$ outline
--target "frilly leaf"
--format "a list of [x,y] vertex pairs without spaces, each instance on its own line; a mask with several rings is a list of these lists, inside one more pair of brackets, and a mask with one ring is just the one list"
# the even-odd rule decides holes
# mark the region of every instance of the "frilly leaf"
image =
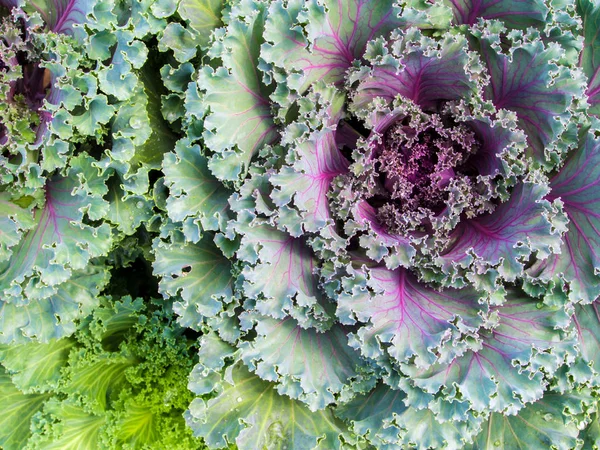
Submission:
[[[166,154],[163,163],[163,169],[165,176],[165,184],[169,189],[170,194],[167,200],[167,210],[170,218],[177,222],[183,222],[189,218],[195,221],[199,220],[204,230],[215,230],[224,229],[226,221],[229,217],[229,208],[228,199],[232,192],[225,188],[221,182],[214,177],[208,168],[208,161],[202,154],[198,145],[191,146],[184,141],[179,141],[175,147],[175,153]],[[192,240],[190,236],[186,236],[188,240]]]
[[61,402],[56,399],[52,399],[44,405],[44,412],[49,419],[45,433],[34,433],[28,444],[32,450],[97,450],[101,431],[106,422],[106,417],[102,415],[96,415],[88,412],[74,401],[65,401]]
[[[154,248],[156,259],[153,265],[154,274],[161,277],[159,289],[164,297],[181,295],[184,304],[176,306],[181,311],[191,308],[192,315],[194,310],[206,317],[214,317],[224,308],[223,301],[231,302],[233,280],[231,272],[231,263],[214,244],[210,233],[205,233],[201,240],[196,244],[186,244],[182,246],[175,244],[167,244],[157,239],[154,243]],[[193,318],[194,325],[198,326],[197,319]],[[186,314],[180,320],[187,321]]]
[[57,292],[44,299],[32,299],[25,305],[4,302],[0,303],[0,343],[23,343],[33,340],[41,342],[47,342],[52,339],[58,339],[73,334],[76,329],[76,321],[88,315],[99,304],[99,293],[107,283],[109,278],[108,268],[90,266],[84,270],[73,273],[69,280],[55,287]]
[[205,92],[204,103],[210,110],[204,121],[205,130],[204,135],[206,144],[215,154],[208,165],[216,177],[222,180],[235,180],[245,175],[251,159],[264,145],[275,142],[279,137],[272,118],[270,104],[268,99],[269,91],[263,84],[258,67],[258,60],[264,25],[265,8],[262,2],[248,2],[250,11],[241,19],[232,16],[225,35],[214,43],[210,55],[221,58],[223,65],[215,70],[205,65],[199,73],[198,87]]
[[354,93],[350,109],[363,117],[376,98],[382,98],[390,104],[398,95],[410,100],[422,108],[431,108],[442,100],[454,100],[467,99],[474,90],[476,83],[470,79],[471,63],[468,56],[468,47],[466,39],[459,35],[446,34],[442,41],[429,40],[413,30],[405,34],[398,34],[390,53],[384,40],[375,41],[370,44],[368,53],[372,68],[364,67],[350,76],[350,83],[358,83],[356,89],[351,89]]
[[448,289],[440,291],[419,282],[414,275],[404,269],[389,270],[381,267],[367,269],[368,277],[366,284],[372,292],[359,284],[339,297],[337,314],[342,323],[368,322],[356,332],[356,338],[363,354],[368,357],[376,357],[387,354],[398,362],[403,362],[416,355],[414,363],[417,367],[428,367],[439,359],[447,361],[464,351],[464,345],[459,344],[463,333],[474,333],[483,321],[480,311],[485,311],[480,294],[471,289]]
[[205,47],[208,45],[211,32],[222,24],[221,12],[223,9],[225,2],[224,0],[181,0],[177,10],[180,16],[187,21],[191,28],[197,32],[197,38],[201,46]]
[[525,41],[511,47],[510,55],[502,54],[489,38],[484,38],[480,41],[482,57],[491,80],[485,89],[485,99],[492,101],[497,109],[503,108],[516,112],[519,126],[526,132],[529,145],[528,153],[535,165],[547,166],[552,158],[552,153],[560,153],[557,140],[564,132],[574,110],[572,106],[573,100],[583,96],[580,77],[576,73],[556,64],[563,52],[559,45],[545,45],[540,39],[530,42]]
[[495,1],[497,0],[488,0],[476,2],[469,0],[452,0],[443,2],[450,6],[454,15],[453,24],[465,24],[472,25],[477,23],[480,18],[490,20],[500,20],[507,28],[520,29],[531,27],[539,28],[544,26],[548,12],[548,8],[543,0],[527,0],[523,1],[507,0]]
[[50,394],[24,394],[14,386],[9,375],[4,368],[0,366],[0,398],[3,406],[3,413],[0,417],[0,445],[5,450],[22,450],[25,446],[31,434],[29,424],[32,417],[41,410],[43,404],[50,396]]
[[310,329],[302,329],[292,317],[281,320],[264,317],[259,319],[256,328],[258,337],[241,351],[241,357],[249,368],[264,380],[275,382],[279,393],[306,403],[311,411],[320,410],[335,402],[337,396],[343,391],[352,391],[356,389],[365,389],[361,385],[361,372],[367,376],[368,369],[357,352],[348,345],[347,334],[341,326],[335,326],[323,333]]
[[486,268],[497,267],[501,276],[508,281],[513,281],[522,274],[524,265],[532,253],[537,252],[539,257],[559,252],[561,244],[561,235],[553,226],[551,219],[554,213],[548,201],[542,199],[547,192],[547,188],[538,184],[523,183],[516,186],[513,190],[509,200],[501,204],[490,214],[470,219],[463,219],[450,235],[450,245],[436,259],[436,264],[440,264],[445,274],[451,274],[456,267],[471,270],[477,274],[485,274]]
[[352,65],[354,61],[362,58],[368,41],[388,33],[399,26],[398,14],[400,10],[389,0],[382,0],[375,3],[363,0],[352,0],[344,4],[328,0],[324,2],[293,0],[285,3],[281,1],[274,2],[270,7],[264,35],[267,43],[263,45],[261,55],[266,61],[293,73],[288,80],[290,86],[301,94],[316,80],[321,80],[328,84],[340,84],[344,81],[345,73]]
[[481,342],[477,349],[468,351],[449,364],[438,364],[424,371],[405,364],[401,368],[412,377],[415,385],[433,394],[441,390],[446,398],[468,400],[475,411],[494,411],[514,414],[527,404],[541,398],[546,387],[545,374],[552,375],[564,362],[571,363],[578,352],[575,346],[577,342],[573,332],[561,330],[569,323],[569,317],[562,307],[551,307],[538,302],[517,291],[509,291],[505,304],[492,308],[491,321],[498,321],[491,330],[479,332]]
[[262,314],[281,319],[293,311],[299,310],[300,318],[310,316],[324,320],[328,319],[328,315],[321,304],[322,296],[318,287],[318,277],[315,273],[318,261],[306,243],[306,238],[295,238],[267,224],[258,221],[247,223],[237,223],[237,231],[243,235],[237,257],[248,262],[243,269],[244,285],[244,293],[247,297],[256,299],[256,309]]
[[586,92],[590,106],[589,111],[596,116],[600,116],[600,37],[597,32],[600,25],[600,6],[595,2],[588,0],[579,0],[577,3],[577,10],[583,22],[583,28],[584,46],[579,61],[581,67],[588,79],[588,86]]
[[91,258],[106,254],[112,245],[109,224],[94,226],[85,224],[83,220],[84,213],[89,212],[96,202],[103,203],[102,199],[77,190],[79,184],[72,178],[55,177],[47,182],[45,188],[45,203],[43,208],[36,211],[36,224],[13,250],[13,254],[8,262],[0,263],[0,288],[4,294],[4,300],[19,299],[26,294],[30,300],[47,297],[53,291],[53,287],[67,280],[73,270],[84,269]]
[[328,410],[312,413],[303,403],[278,395],[273,384],[264,381],[252,374],[240,363],[229,369],[230,375],[227,382],[221,382],[217,387],[218,391],[217,395],[209,400],[195,398],[186,414],[186,421],[197,436],[202,436],[207,444],[214,448],[223,448],[234,442],[240,450],[252,450],[258,448],[320,449],[324,450],[341,449],[341,443],[339,437],[343,432],[345,426]]
[[574,302],[590,303],[599,296],[600,277],[598,273],[600,265],[600,141],[590,133],[584,137],[579,149],[571,154],[558,174],[551,179],[550,184],[551,191],[548,197],[551,200],[559,199],[569,220],[567,231],[564,237],[560,253],[538,261],[528,272],[534,283],[547,282],[552,279],[563,278],[569,285],[569,299]]
[[369,442],[378,449],[385,450],[395,450],[401,448],[412,448],[423,450],[434,448],[462,448],[465,442],[470,441],[479,428],[479,421],[472,418],[465,422],[458,421],[441,423],[436,420],[432,412],[426,409],[418,410],[405,404],[406,396],[404,392],[392,389],[384,384],[380,384],[368,394],[359,396],[336,409],[336,415],[350,422],[355,433],[366,436]]
[[546,448],[550,446],[559,450],[568,450],[577,447],[579,430],[577,422],[571,420],[564,414],[565,410],[578,408],[578,399],[565,394],[546,393],[543,398],[524,408],[516,415],[502,415],[494,412],[483,425],[481,432],[470,449],[479,450],[497,448],[513,449],[522,448]]
[[47,344],[41,343],[35,343],[4,345],[0,346],[0,361],[7,370],[15,386],[22,392],[26,394],[37,392],[45,392],[55,389],[61,377],[61,368],[67,364],[68,355],[76,342],[72,339],[61,339],[51,341]]

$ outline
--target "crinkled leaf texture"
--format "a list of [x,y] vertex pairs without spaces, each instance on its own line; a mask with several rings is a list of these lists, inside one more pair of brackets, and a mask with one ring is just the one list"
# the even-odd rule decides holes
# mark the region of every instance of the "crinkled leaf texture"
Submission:
[[217,396],[209,400],[195,399],[186,413],[186,421],[195,433],[202,436],[208,445],[215,448],[225,448],[228,442],[235,442],[239,448],[279,448],[283,447],[309,449],[341,449],[339,436],[344,430],[343,424],[328,410],[312,412],[303,403],[278,394],[273,384],[262,380],[239,363],[229,369],[229,381],[224,381],[220,384]]
[[600,279],[598,272],[600,264],[600,142],[589,132],[583,139],[579,149],[573,151],[557,175],[551,178],[549,199],[560,199],[563,205],[563,209],[569,220],[560,253],[539,261],[528,271],[537,281],[544,281],[561,279],[568,283],[568,294],[571,301],[589,303],[600,295]]

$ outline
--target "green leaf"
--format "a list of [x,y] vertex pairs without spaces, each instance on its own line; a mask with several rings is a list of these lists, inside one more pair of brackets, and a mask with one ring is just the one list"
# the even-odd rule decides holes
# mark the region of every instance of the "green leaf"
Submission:
[[0,343],[24,343],[34,339],[40,342],[46,342],[73,334],[76,329],[76,321],[90,314],[99,302],[99,292],[107,284],[109,276],[109,267],[95,267],[91,266],[84,270],[73,273],[70,279],[56,287],[56,292],[47,298],[37,300],[32,298],[26,305],[18,305],[14,303],[0,302]]
[[493,329],[479,331],[480,341],[475,350],[468,350],[448,364],[436,364],[429,369],[421,370],[408,364],[402,365],[402,370],[415,380],[413,384],[432,394],[440,392],[448,400],[468,400],[475,411],[493,411],[515,414],[527,404],[541,398],[547,384],[545,377],[554,374],[563,363],[572,363],[578,352],[576,348],[577,341],[572,330],[564,331],[571,319],[562,306],[549,306],[537,301],[518,291],[509,291],[504,304],[491,308],[490,325],[494,324]]
[[434,448],[462,448],[465,441],[468,442],[479,426],[479,420],[471,418],[467,421],[452,421],[441,423],[436,420],[433,413],[427,409],[418,410],[405,404],[407,397],[404,392],[392,389],[384,384],[380,384],[367,394],[357,396],[349,402],[338,407],[335,412],[337,416],[350,422],[353,431],[359,435],[365,436],[375,448],[383,450],[395,450],[401,448],[412,448],[423,450]]
[[[182,311],[190,307],[205,317],[213,317],[223,309],[223,301],[231,301],[233,280],[231,273],[231,265],[229,260],[225,258],[212,241],[211,233],[205,233],[199,243],[180,246],[176,244],[166,244],[157,239],[154,244],[156,259],[153,265],[154,274],[161,277],[159,289],[164,297],[181,295],[184,303],[176,307]],[[186,321],[186,315],[181,319]]]
[[[47,182],[45,188],[46,201],[44,207],[36,212],[36,226],[28,232],[18,245],[14,248],[12,256],[8,262],[0,262],[0,292],[4,292],[3,300],[8,301],[11,297],[20,298],[25,295],[30,301],[47,297],[55,292],[52,287],[68,280],[72,270],[84,269],[91,258],[101,256],[107,253],[112,243],[109,225],[105,223],[97,226],[84,224],[84,213],[103,200],[76,190],[79,186],[74,177],[68,178],[56,177]],[[25,286],[27,280],[31,281]]]
[[197,37],[199,44],[203,47],[207,47],[210,37],[212,31],[222,25],[221,11],[223,10],[225,4],[225,0],[181,0],[177,11],[182,18],[187,21],[191,28],[197,32]]
[[0,192],[0,262],[9,259],[12,253],[12,247],[18,244],[22,236],[23,232],[33,227],[35,223],[33,216],[30,210],[21,206],[16,203],[9,193],[5,192]]
[[66,365],[69,354],[75,343],[72,339],[53,340],[48,343],[31,343],[15,345],[0,345],[0,362],[8,371],[15,386],[24,393],[45,392],[56,388],[61,377],[61,369]]
[[276,382],[278,392],[303,401],[313,411],[320,410],[333,403],[340,392],[362,389],[359,372],[368,371],[358,352],[349,346],[346,333],[342,327],[336,326],[322,333],[314,329],[302,329],[293,318],[278,320],[266,317],[258,317],[256,329],[258,337],[242,350],[241,356],[248,367],[263,379]]
[[0,446],[5,450],[20,450],[24,449],[30,434],[30,420],[42,407],[43,403],[50,397],[50,394],[24,394],[14,386],[8,373],[0,366],[0,404],[3,405],[0,417]]
[[201,90],[205,91],[204,103],[211,110],[204,121],[205,129],[204,136],[206,144],[215,154],[208,165],[216,177],[222,180],[235,180],[244,176],[254,155],[265,145],[274,142],[280,137],[272,118],[269,98],[270,90],[263,85],[258,61],[264,26],[265,7],[259,1],[250,3],[248,14],[241,19],[233,18],[224,37],[213,45],[211,56],[221,57],[223,65],[215,70],[206,65],[200,70],[198,85]]
[[108,181],[109,192],[105,198],[109,203],[109,209],[105,217],[116,226],[117,229],[127,235],[133,235],[142,222],[147,222],[154,214],[152,210],[153,206],[152,202],[142,196],[136,195],[126,195],[121,186],[119,177],[115,176]]
[[106,424],[106,417],[102,415],[95,415],[87,412],[73,401],[60,402],[54,398],[44,406],[44,413],[48,418],[49,423],[44,434],[36,433],[28,443],[31,450],[99,450],[103,449],[100,439],[101,428]]
[[318,261],[308,245],[305,238],[295,238],[284,232],[279,231],[270,225],[258,221],[249,225],[238,223],[237,231],[243,234],[238,258],[249,262],[243,269],[245,295],[256,300],[256,309],[262,314],[276,318],[282,319],[290,312],[297,320],[306,321],[309,316],[316,318],[318,322],[329,318],[321,303],[323,299],[318,286],[318,278],[314,271]]
[[102,134],[102,131],[100,125],[106,124],[113,116],[115,109],[113,106],[108,104],[107,98],[104,94],[99,94],[89,101],[86,104],[85,112],[79,115],[73,116],[71,122],[73,126],[75,126],[80,133],[86,136],[94,136]]
[[166,28],[163,35],[159,41],[159,50],[165,52],[169,50],[173,51],[175,59],[180,63],[184,63],[192,59],[196,54],[200,40],[197,35],[191,32],[178,23],[170,23]]
[[126,380],[126,370],[139,362],[134,356],[117,353],[104,353],[92,356],[87,356],[82,352],[72,360],[69,369],[70,378],[63,388],[66,393],[84,396],[87,407],[98,414],[106,410],[108,405],[117,398],[119,392]]
[[275,450],[294,449],[316,449],[329,450],[342,448],[339,436],[345,427],[327,410],[314,413],[300,402],[279,395],[272,384],[264,381],[249,372],[243,365],[237,364],[231,371],[231,383],[221,383],[222,388],[216,397],[206,401],[199,398],[195,399],[186,413],[186,421],[196,435],[202,436],[208,445],[215,448],[223,448],[234,442],[240,450],[253,450],[259,448],[266,448]]
[[[199,219],[203,229],[216,231],[225,228],[226,222],[230,217],[228,199],[232,192],[225,188],[221,182],[214,177],[208,168],[208,161],[202,154],[199,145],[190,146],[187,141],[179,141],[175,147],[175,153],[166,154],[163,163],[163,171],[165,175],[165,184],[169,189],[169,196],[167,200],[167,209],[169,216],[173,221],[182,222],[189,218],[195,222]],[[187,235],[187,240],[193,240],[191,236]]]
[[148,50],[146,46],[142,41],[136,40],[134,31],[118,29],[113,31],[117,43],[110,61],[110,65],[103,67],[98,70],[98,78],[101,89],[107,94],[115,96],[120,101],[126,100],[132,96],[138,83],[138,77],[133,69],[140,69],[144,64],[148,55]]
[[555,448],[559,450],[568,450],[576,447],[579,430],[576,422],[570,420],[563,413],[566,408],[572,408],[577,399],[564,394],[546,393],[543,398],[524,408],[516,415],[502,415],[494,412],[483,426],[481,432],[473,444],[473,449],[482,450],[506,449],[525,450],[533,448]]

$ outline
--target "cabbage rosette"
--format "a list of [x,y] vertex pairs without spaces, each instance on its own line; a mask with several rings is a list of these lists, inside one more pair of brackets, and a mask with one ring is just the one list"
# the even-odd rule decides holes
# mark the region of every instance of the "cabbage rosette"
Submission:
[[[180,296],[174,307],[181,324],[202,331],[199,362],[190,378],[190,389],[197,394],[186,415],[188,425],[214,449],[235,442],[239,448],[343,448],[348,445],[383,448],[516,448],[522,444],[571,448],[589,440],[595,423],[584,416],[598,406],[593,394],[599,364],[597,298],[600,293],[600,192],[598,188],[600,149],[595,130],[599,38],[592,31],[600,9],[586,2],[447,2],[400,5],[390,1],[275,1],[243,0],[225,9],[223,26],[212,31],[208,61],[186,88],[186,113],[204,121],[201,135],[193,125],[163,161],[164,183],[170,192],[164,204],[172,227],[154,241],[154,270],[164,297]],[[519,426],[523,436],[508,431]]]

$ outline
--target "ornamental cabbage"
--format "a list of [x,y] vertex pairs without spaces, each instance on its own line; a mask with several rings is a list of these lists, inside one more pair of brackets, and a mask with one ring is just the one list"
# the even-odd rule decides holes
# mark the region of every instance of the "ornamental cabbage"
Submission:
[[[155,271],[164,297],[181,296],[174,306],[182,324],[202,331],[199,363],[190,376],[190,388],[198,395],[186,415],[188,425],[214,449],[235,441],[239,448],[341,448],[346,444],[381,448],[544,447],[550,441],[560,449],[595,443],[592,414],[598,406],[592,391],[597,383],[597,316],[592,315],[600,294],[600,278],[597,170],[600,153],[594,104],[597,36],[593,31],[600,9],[587,2],[451,2],[425,3],[241,0],[225,10],[222,27],[213,31],[206,64],[198,68],[197,86],[204,113],[202,135],[194,127],[163,160],[168,218],[181,225],[182,238],[165,236],[155,240]],[[577,326],[581,314],[596,325]]]

